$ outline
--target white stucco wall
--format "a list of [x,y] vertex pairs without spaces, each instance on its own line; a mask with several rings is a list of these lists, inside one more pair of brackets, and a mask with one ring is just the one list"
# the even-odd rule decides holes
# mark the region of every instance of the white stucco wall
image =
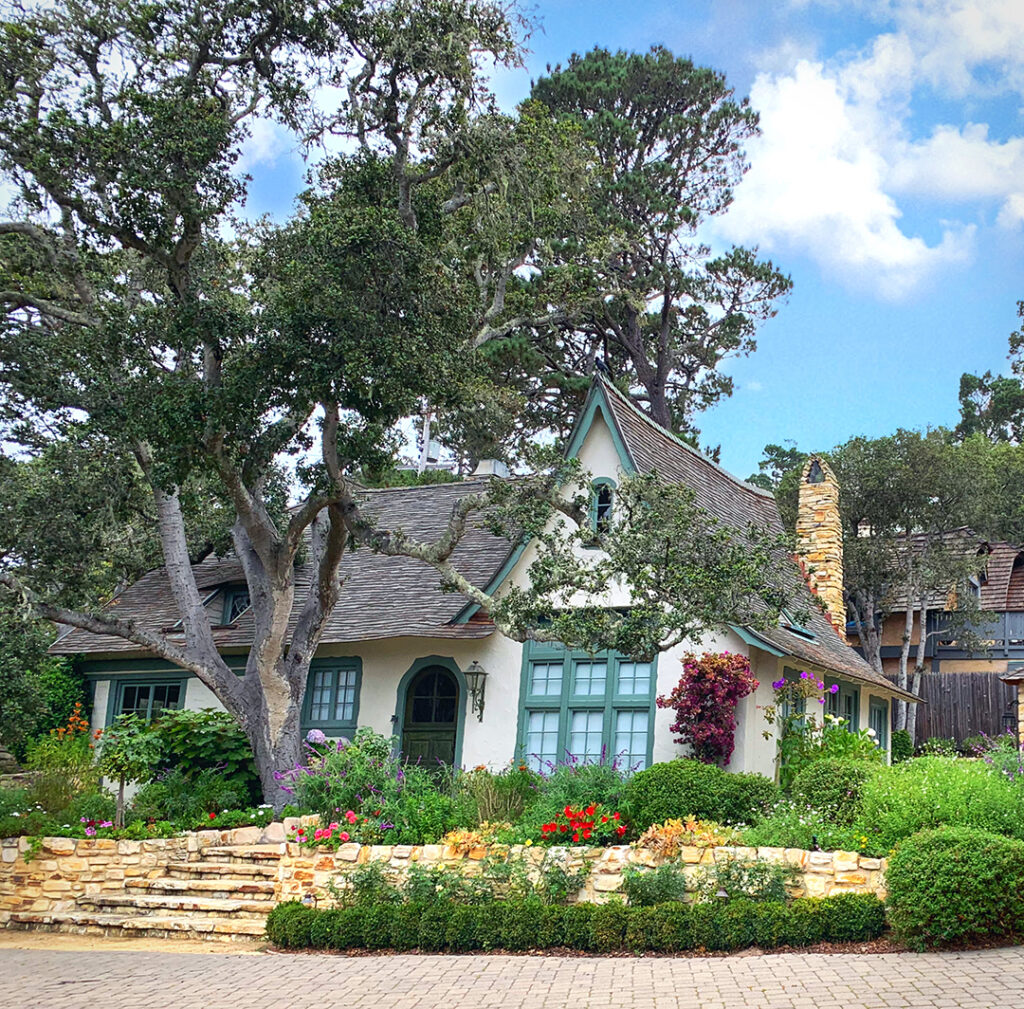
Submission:
[[[464,766],[487,765],[498,769],[514,757],[516,745],[523,646],[496,632],[483,639],[455,639],[395,638],[321,647],[316,657],[356,656],[362,661],[358,722],[388,736],[400,733],[402,712],[397,711],[399,688],[403,678],[416,661],[435,656],[453,661],[461,671],[476,660],[487,672],[484,720],[480,721],[471,710],[467,698],[461,758]],[[763,738],[767,726],[762,709],[775,701],[770,682],[781,677],[784,664],[808,669],[797,660],[784,660],[749,646],[732,631],[675,647],[657,658],[656,697],[670,693],[682,675],[681,659],[686,652],[729,651],[748,656],[761,686],[738,706],[735,746],[729,769],[774,775],[776,738]],[[582,466],[593,478],[606,477],[619,482],[624,476],[612,434],[599,411],[578,454]],[[686,754],[686,748],[672,741],[673,711],[657,708],[653,726],[653,760],[659,762]],[[183,706],[192,709],[221,707],[213,693],[194,677],[188,677]],[[536,548],[528,545],[505,584],[527,585],[529,566],[536,557]],[[96,681],[93,726],[100,728],[106,717],[109,681]],[[621,586],[610,586],[601,603],[614,606],[629,603],[628,592]],[[860,725],[867,727],[871,689],[860,683]],[[598,558],[598,553],[581,548],[581,556]]]

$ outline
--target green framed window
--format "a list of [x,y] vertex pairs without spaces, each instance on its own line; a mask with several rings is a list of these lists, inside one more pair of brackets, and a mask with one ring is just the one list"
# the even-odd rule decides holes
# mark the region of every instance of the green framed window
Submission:
[[226,588],[224,594],[224,606],[222,616],[222,625],[233,624],[251,605],[250,595],[247,586]]
[[[848,682],[831,678],[826,678],[826,702],[825,709],[826,713],[845,720],[847,732],[859,732],[860,700],[860,692],[858,688]],[[834,693],[830,690],[835,685],[839,687],[838,691]]]
[[888,743],[890,720],[890,714],[889,703],[887,699],[869,695],[869,728],[874,730],[876,743],[883,751],[888,749]]
[[596,534],[604,534],[609,530],[613,521],[615,501],[616,485],[615,481],[606,477],[599,477],[592,481],[591,485],[590,508],[590,528]]
[[360,688],[361,684],[361,661],[356,658],[314,660],[310,667],[303,710],[302,725],[303,730],[318,728],[332,735],[351,735],[357,727]]
[[608,651],[592,655],[547,643],[528,642],[524,647],[517,748],[527,763],[536,770],[545,770],[560,762],[614,762],[633,771],[648,766],[651,761],[656,679],[655,663],[639,661]]
[[158,716],[162,711],[179,709],[183,707],[185,695],[185,679],[151,681],[136,679],[115,681],[112,718],[124,714],[136,714],[147,722]]

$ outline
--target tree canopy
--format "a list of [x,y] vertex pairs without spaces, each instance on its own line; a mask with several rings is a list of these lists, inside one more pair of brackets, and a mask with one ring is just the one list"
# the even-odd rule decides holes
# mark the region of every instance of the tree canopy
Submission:
[[[540,459],[532,474],[464,497],[436,542],[375,525],[359,477],[394,465],[397,421],[428,403],[469,432],[482,432],[478,403],[502,394],[484,349],[515,334],[547,334],[575,303],[577,264],[587,263],[592,285],[611,284],[615,270],[594,250],[614,222],[594,220],[615,189],[596,185],[598,155],[581,119],[534,99],[509,116],[496,112],[481,67],[518,62],[526,22],[514,8],[462,0],[320,0],[268,4],[223,0],[133,6],[125,0],[63,0],[48,9],[20,9],[1,26],[0,169],[19,194],[0,226],[0,399],[2,435],[14,453],[0,466],[0,506],[9,522],[0,536],[0,585],[24,613],[124,639],[195,674],[237,718],[252,744],[267,801],[284,802],[275,773],[299,760],[298,717],[310,663],[341,590],[340,560],[357,546],[431,565],[443,586],[478,603],[513,637],[549,636],[594,647],[601,640],[646,653],[708,627],[776,619],[781,604],[769,568],[780,544],[762,531],[721,529],[679,491],[646,477],[620,489],[627,516],[605,558],[566,547],[588,532],[588,479],[558,453]],[[317,159],[314,183],[290,222],[249,226],[239,218],[248,181],[237,168],[243,142],[257,115],[276,118],[316,145],[331,132],[354,140],[353,153]],[[220,656],[192,564],[229,548],[238,556],[249,591],[255,633],[242,678]],[[531,588],[499,599],[465,580],[450,559],[469,523],[481,521],[515,541],[532,537]],[[182,621],[174,633],[143,626],[99,605],[135,574],[160,561]],[[722,116],[719,158],[735,159],[732,136],[748,129],[749,114],[729,100],[719,76],[705,77],[696,107]],[[668,237],[663,242],[669,295],[730,291],[746,254],[737,253],[700,285],[687,281]],[[724,167],[695,189],[690,224],[726,198],[709,192]],[[596,596],[609,581],[629,586],[631,610],[598,604]],[[716,346],[747,339],[739,316],[719,328]],[[640,246],[640,201],[633,222],[621,207],[613,215]],[[596,597],[592,605],[558,607],[577,590]],[[317,82],[341,97],[333,107],[311,93]],[[655,182],[654,146],[637,148]],[[308,571],[309,591],[298,592],[297,567]],[[692,586],[684,575],[699,568],[707,577]],[[686,329],[671,310],[671,334]],[[671,572],[651,565],[666,553]]]

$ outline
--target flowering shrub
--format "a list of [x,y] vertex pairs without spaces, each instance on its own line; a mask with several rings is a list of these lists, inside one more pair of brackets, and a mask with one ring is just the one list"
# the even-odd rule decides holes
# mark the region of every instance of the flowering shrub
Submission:
[[682,847],[691,846],[706,848],[721,845],[736,845],[742,843],[742,835],[740,831],[709,821],[701,821],[690,817],[685,820],[679,819],[670,819],[658,824],[654,824],[644,831],[635,843],[636,847],[650,850],[662,856],[671,858],[678,855]]
[[101,733],[91,734],[89,723],[82,713],[82,703],[77,702],[66,725],[55,728],[29,745],[27,763],[30,770],[41,772],[32,786],[32,799],[49,812],[57,812],[64,809],[77,796],[93,790],[98,786],[100,775],[94,757],[95,742]]
[[748,658],[738,654],[706,652],[698,658],[693,652],[683,658],[683,675],[671,695],[656,698],[658,707],[675,709],[676,717],[671,729],[679,743],[689,745],[695,758],[707,764],[728,765],[733,751],[736,725],[735,710],[739,701],[757,689],[760,683],[752,676]]
[[567,804],[551,821],[540,826],[541,839],[553,843],[577,843],[589,841],[596,845],[614,843],[626,834],[628,828],[619,811],[612,811],[599,804],[592,803],[584,807],[574,808]]

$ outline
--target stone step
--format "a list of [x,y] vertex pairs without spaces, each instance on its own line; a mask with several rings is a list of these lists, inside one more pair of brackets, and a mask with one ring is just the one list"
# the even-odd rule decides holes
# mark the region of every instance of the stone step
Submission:
[[252,899],[261,895],[272,897],[275,891],[275,882],[270,879],[249,877],[183,878],[156,877],[156,878],[125,879],[125,891],[141,891],[151,894],[174,895],[239,899]]
[[230,864],[277,861],[283,856],[284,844],[274,844],[258,845],[241,845],[208,847],[203,850],[204,860],[211,862],[223,862]]
[[279,867],[273,862],[250,863],[240,862],[233,863],[227,862],[199,861],[194,862],[180,861],[171,861],[164,867],[166,877],[181,879],[196,879],[208,877],[217,877],[229,879],[235,879],[247,877],[256,878],[276,878]]
[[75,910],[71,911],[13,912],[7,927],[12,930],[39,931],[122,937],[185,938],[226,942],[259,939],[265,935],[265,920],[252,918],[182,917]]
[[195,914],[212,918],[227,916],[264,919],[275,904],[274,898],[244,900],[186,895],[154,895],[114,891],[80,896],[75,902],[82,910],[134,912],[140,915],[157,913],[161,916],[187,916]]

